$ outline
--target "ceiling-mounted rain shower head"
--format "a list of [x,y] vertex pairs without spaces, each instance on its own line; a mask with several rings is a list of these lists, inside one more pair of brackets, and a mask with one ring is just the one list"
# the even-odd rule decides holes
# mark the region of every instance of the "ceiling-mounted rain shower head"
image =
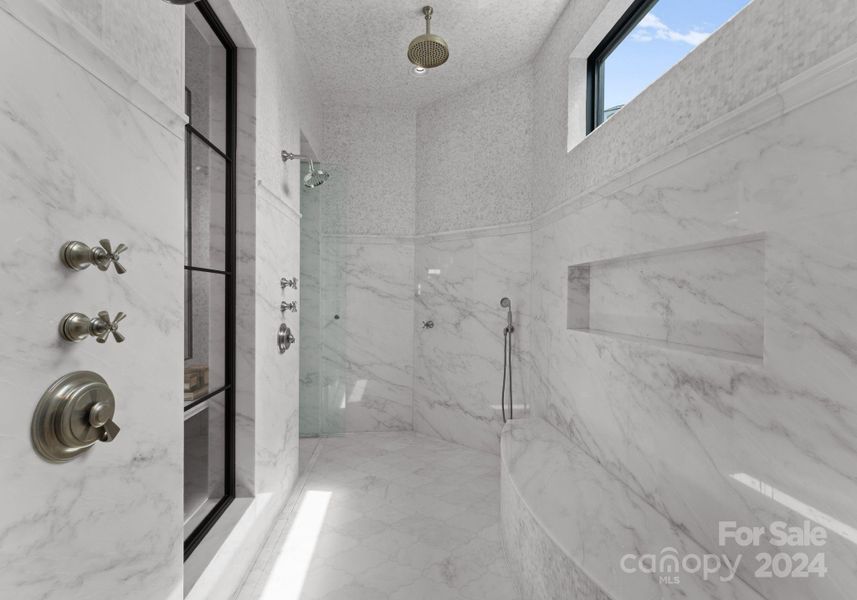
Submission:
[[445,63],[449,57],[449,52],[447,43],[442,37],[432,34],[430,22],[432,17],[433,11],[432,6],[424,6],[423,11],[426,22],[426,33],[415,38],[410,43],[407,54],[410,62],[419,67],[429,69],[437,67]]

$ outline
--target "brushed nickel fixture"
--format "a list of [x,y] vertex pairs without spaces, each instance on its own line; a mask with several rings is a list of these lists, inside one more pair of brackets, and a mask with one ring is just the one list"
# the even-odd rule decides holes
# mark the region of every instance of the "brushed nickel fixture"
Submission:
[[279,326],[277,339],[279,351],[282,354],[288,350],[295,341],[295,339],[289,327],[284,323]]
[[284,312],[288,311],[293,312],[297,312],[297,302],[295,301],[287,302],[282,300],[280,308],[281,312]]
[[410,62],[418,67],[429,69],[443,65],[449,59],[449,51],[447,42],[441,37],[431,33],[431,21],[434,9],[430,6],[424,6],[422,10],[426,21],[426,33],[415,38],[411,42],[408,48],[407,55]]
[[76,342],[81,341],[91,336],[95,337],[97,342],[105,343],[111,333],[118,344],[126,339],[118,330],[118,325],[127,315],[119,311],[111,322],[108,311],[100,311],[96,317],[90,318],[85,314],[77,312],[66,314],[61,321],[59,328],[61,336],[67,341]]
[[507,324],[504,330],[504,347],[503,380],[501,394],[501,404],[503,423],[507,421],[505,407],[507,372],[508,374],[509,420],[513,419],[513,401],[512,378],[512,357],[513,353],[512,344],[512,336],[515,330],[513,323],[510,298],[504,296],[500,302],[500,306],[507,309]]
[[66,267],[76,271],[86,269],[90,264],[94,264],[100,271],[106,271],[112,263],[118,274],[123,274],[127,271],[119,262],[119,255],[127,250],[127,246],[121,243],[113,250],[111,243],[108,239],[99,240],[100,246],[91,247],[79,241],[68,241],[61,247],[60,256],[61,260]]
[[310,170],[304,178],[304,186],[310,189],[318,187],[324,183],[329,179],[330,174],[316,167],[314,161],[310,158],[304,155],[294,154],[284,150],[281,153],[281,158],[284,162],[295,159],[309,161]]
[[283,277],[280,282],[282,289],[291,288],[297,290],[298,288],[298,278],[294,277],[290,279]]
[[45,391],[34,412],[31,428],[31,435],[34,448],[46,461],[58,463],[68,461],[85,452],[98,441],[109,442],[115,439],[120,430],[113,420],[115,409],[115,397],[103,378],[96,373],[88,371],[76,371],[59,378]]

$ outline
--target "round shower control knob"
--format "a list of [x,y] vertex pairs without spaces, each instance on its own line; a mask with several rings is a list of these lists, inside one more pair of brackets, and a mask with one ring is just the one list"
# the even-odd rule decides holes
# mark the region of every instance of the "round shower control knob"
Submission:
[[286,352],[291,346],[295,342],[295,338],[292,333],[290,328],[284,323],[278,328],[277,340],[279,351],[281,354]]
[[33,416],[31,432],[34,447],[41,456],[51,462],[65,462],[83,453],[99,441],[110,442],[119,434],[119,427],[112,421],[115,411],[115,399],[104,379],[94,372],[78,371],[66,375],[54,382],[43,395]]

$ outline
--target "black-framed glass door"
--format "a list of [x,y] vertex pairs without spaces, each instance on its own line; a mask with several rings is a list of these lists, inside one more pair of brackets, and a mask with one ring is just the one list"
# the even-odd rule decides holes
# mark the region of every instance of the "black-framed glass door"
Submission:
[[203,0],[186,8],[185,65],[185,106],[189,121],[186,130],[185,263],[184,460],[184,556],[188,557],[235,497],[235,272],[236,214],[235,171],[237,104],[237,49],[207,1]]

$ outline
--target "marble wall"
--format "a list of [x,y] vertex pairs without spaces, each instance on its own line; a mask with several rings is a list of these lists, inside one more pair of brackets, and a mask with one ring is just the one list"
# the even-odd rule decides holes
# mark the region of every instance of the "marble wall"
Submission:
[[343,424],[330,423],[328,427],[345,431],[413,430],[413,318],[414,245],[410,239],[327,237],[325,241],[337,258],[336,282],[332,283],[331,304],[339,304],[340,320],[333,319],[330,311],[322,317],[326,324],[324,354],[327,361],[325,373],[327,419],[344,418]]
[[[107,76],[106,58],[94,45],[73,47],[78,58],[88,51],[93,70],[64,54],[64,40],[74,40],[74,28],[39,3],[0,3],[0,75],[4,83],[0,113],[0,179],[4,190],[0,225],[4,255],[0,304],[3,339],[0,373],[8,398],[0,430],[0,468],[6,492],[0,502],[0,597],[58,599],[112,596],[143,600],[158,598],[177,600],[182,597],[182,498],[183,182],[184,134],[176,114],[166,123],[150,118],[153,113],[171,113],[176,97],[138,92],[137,103],[127,101],[129,74],[115,69]],[[100,372],[116,395],[119,436],[66,465],[48,464],[32,451],[29,424],[40,396],[55,379],[76,369]],[[120,327],[127,339],[123,344],[67,343],[59,339],[56,326],[65,312],[78,311],[91,315],[104,309],[129,315]],[[57,260],[60,244],[71,239],[93,244],[105,237],[129,247],[122,260],[128,271],[123,276],[90,268],[79,273],[68,270]],[[181,35],[183,16],[156,5],[147,18],[137,18],[137,43],[155,43],[163,36]],[[171,79],[164,87],[176,90],[182,56],[175,52]]]
[[[182,598],[182,410],[184,126],[184,8],[157,2],[144,8],[129,0],[72,2],[3,0],[0,4],[0,25],[6,56],[27,55],[27,62],[5,61],[0,171],[6,191],[4,240],[32,251],[6,250],[19,258],[2,266],[9,296],[2,301],[5,313],[29,316],[7,320],[7,339],[29,339],[33,350],[4,355],[4,378],[22,400],[5,420],[3,477],[21,492],[3,502],[1,596],[52,598],[104,597]],[[277,353],[274,335],[281,321],[279,277],[299,274],[299,182],[298,165],[282,165],[279,150],[298,148],[302,135],[320,145],[321,111],[286,12],[275,2],[212,0],[212,5],[239,46],[239,181],[237,446],[239,494],[247,496],[242,534],[250,549],[264,534],[297,477],[298,355]],[[104,374],[117,396],[120,437],[67,466],[48,465],[36,457],[29,444],[29,420],[36,401],[53,378],[75,369],[92,369]],[[69,309],[91,313],[103,308],[129,313],[122,326],[128,338],[122,346],[58,343],[56,320]],[[55,260],[58,245],[70,238],[92,243],[103,236],[128,244],[125,276],[91,270],[73,274]],[[196,594],[209,599],[229,594],[253,553],[246,550],[212,576],[199,578],[210,586]],[[226,531],[206,553],[217,554],[235,544]]]
[[700,246],[662,249],[656,252],[570,266],[567,292],[568,328],[625,337],[702,353],[710,352],[742,360],[763,359],[764,341],[765,240],[756,235],[750,238],[731,238]]
[[[766,526],[779,519],[798,525],[808,518],[827,523],[830,537],[824,549],[829,570],[825,579],[756,578],[755,553],[779,551],[766,544],[747,553],[737,576],[764,598],[846,598],[853,587],[857,553],[847,533],[854,524],[855,407],[853,396],[857,315],[848,301],[857,287],[854,236],[857,213],[849,200],[857,180],[857,154],[853,133],[857,128],[856,12],[851,2],[825,2],[824,15],[806,13],[807,5],[758,0],[567,155],[561,129],[568,119],[564,83],[552,80],[568,69],[563,37],[584,24],[561,23],[536,60],[537,136],[543,143],[534,167],[540,172],[533,235],[533,408],[661,515],[709,552],[718,552],[718,520],[733,520],[745,525]],[[683,263],[675,248],[763,234],[763,312],[756,310],[748,326],[763,324],[763,342],[746,340],[762,358],[706,355],[672,346],[568,329],[568,266],[655,252],[664,266],[684,274],[682,283],[653,276],[623,281],[622,297],[631,316],[656,295],[667,305],[689,292],[711,312],[729,307],[722,285],[734,286],[731,299],[754,291],[740,280],[760,281],[746,260],[698,261],[697,269]],[[643,552],[662,550],[642,533],[637,543]],[[610,298],[590,295],[591,311]],[[822,36],[832,44],[815,44]]]
[[[529,364],[528,354],[530,262],[530,233],[528,227],[512,227],[504,231],[493,231],[488,235],[478,233],[421,237],[417,240],[415,273],[416,277],[414,411],[414,427],[417,431],[490,452],[499,453],[498,436],[503,423],[500,402],[503,378],[503,330],[506,325],[506,310],[500,307],[500,298],[507,296],[511,298],[515,331],[513,337],[513,395],[517,417],[525,416],[530,399],[526,386]],[[434,322],[434,329],[423,329],[420,323],[430,320]]]
[[[520,326],[516,341],[517,391],[523,390],[526,327],[523,323],[529,298],[529,227],[469,234],[452,241],[416,235],[527,221],[531,213],[527,174],[530,148],[532,71],[527,64],[509,74],[483,82],[462,93],[413,111],[325,104],[323,158],[334,175],[319,193],[326,272],[336,273],[321,292],[329,313],[342,313],[341,322],[322,317],[324,335],[320,406],[331,432],[414,428],[474,447],[498,451],[504,315],[498,304],[503,295],[512,296]],[[435,330],[422,330],[419,324],[437,314]],[[500,326],[489,327],[493,313]],[[518,395],[522,410],[527,400]]]
[[[177,60],[183,53],[182,40],[183,20],[177,20],[175,7],[164,4],[154,4],[141,11],[141,5],[133,0],[40,0],[39,4],[60,15],[71,24],[76,36],[86,37],[109,54],[111,62],[119,65],[132,79],[171,106],[180,110],[184,106],[183,63]],[[7,5],[19,9],[27,0],[3,0]]]

